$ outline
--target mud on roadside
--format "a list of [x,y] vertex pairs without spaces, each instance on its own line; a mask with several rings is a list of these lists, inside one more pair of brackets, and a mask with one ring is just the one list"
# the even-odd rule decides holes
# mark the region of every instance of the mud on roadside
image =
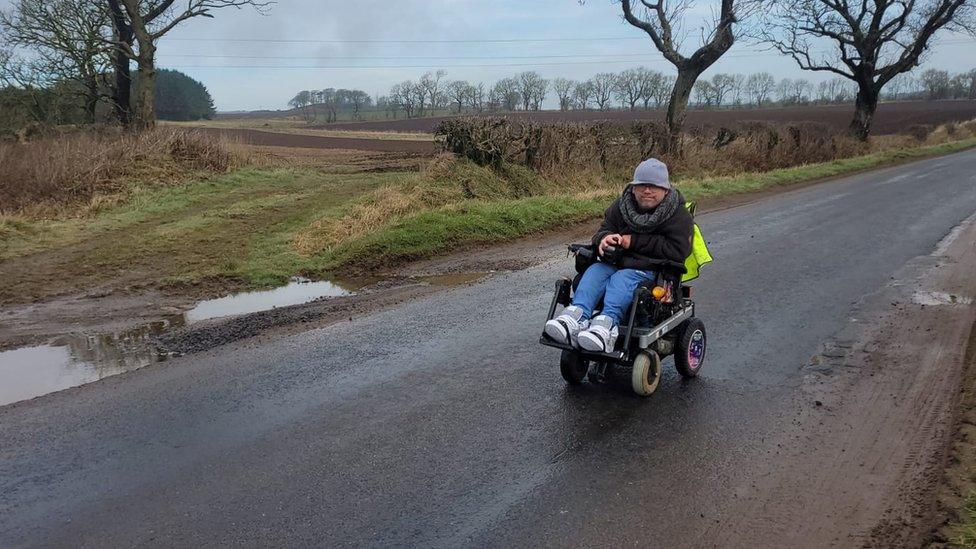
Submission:
[[936,505],[960,416],[960,387],[973,385],[973,366],[963,367],[976,318],[972,301],[976,293],[976,214],[948,235],[932,254],[914,259],[893,275],[888,284],[857,303],[851,311],[848,325],[827,341],[804,369],[790,419],[763,440],[768,452],[749,466],[748,484],[737,487],[738,499],[719,517],[707,535],[721,536],[727,547],[916,547],[935,540],[932,525],[944,521]]
[[966,357],[966,365],[963,374],[963,383],[959,391],[954,420],[953,439],[947,458],[946,469],[936,496],[936,507],[932,522],[933,526],[927,537],[926,546],[932,548],[950,547],[960,534],[961,524],[965,524],[969,518],[964,508],[969,497],[976,492],[976,322],[971,328]]

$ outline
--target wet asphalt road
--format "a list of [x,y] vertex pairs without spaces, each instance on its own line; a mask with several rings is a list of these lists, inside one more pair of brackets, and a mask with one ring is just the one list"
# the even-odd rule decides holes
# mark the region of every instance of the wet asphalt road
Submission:
[[565,258],[326,328],[280,339],[250,340],[0,409],[0,546],[267,545],[363,546],[720,545],[708,528],[718,514],[734,513],[734,499],[750,485],[749,463],[769,450],[764,440],[790,427],[790,412],[805,364],[844,326],[853,304],[889,281],[891,274],[912,258],[931,252],[939,240],[976,208],[976,152],[968,152],[830,182],[698,217],[716,259],[697,284],[696,299],[709,331],[709,353],[702,379],[680,382],[667,360],[666,378],[652,399],[631,397],[627,385],[566,388],[558,373],[558,352],[536,344],[555,278],[572,270]]

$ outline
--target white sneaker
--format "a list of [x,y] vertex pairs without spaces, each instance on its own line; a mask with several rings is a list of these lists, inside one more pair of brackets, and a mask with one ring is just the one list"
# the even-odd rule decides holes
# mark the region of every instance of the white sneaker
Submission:
[[558,316],[548,321],[545,325],[545,333],[551,338],[560,343],[569,343],[577,347],[577,337],[580,331],[586,329],[589,325],[589,320],[582,319],[583,311],[580,307],[569,305]]
[[601,352],[610,352],[614,350],[615,343],[619,333],[618,329],[614,324],[613,319],[605,315],[599,315],[592,319],[588,328],[578,334],[578,338],[579,346],[588,351]]

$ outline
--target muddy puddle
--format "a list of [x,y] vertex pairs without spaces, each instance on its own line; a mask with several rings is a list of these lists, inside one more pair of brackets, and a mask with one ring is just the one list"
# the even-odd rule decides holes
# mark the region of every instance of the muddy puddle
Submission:
[[326,297],[348,296],[354,293],[350,285],[342,285],[328,281],[314,282],[296,278],[284,286],[267,291],[244,292],[201,302],[183,314],[169,316],[164,320],[119,333],[71,335],[59,336],[41,345],[18,348],[0,352],[0,406],[82,385],[121,373],[138,369],[169,358],[167,354],[160,352],[154,342],[155,337],[168,331],[201,321],[258,312],[286,306],[302,304]]
[[[0,406],[6,405],[89,383],[168,359],[170,355],[160,351],[155,342],[157,337],[169,331],[203,321],[253,313],[308,303],[319,299],[354,295],[365,286],[377,280],[353,282],[311,281],[295,277],[286,285],[270,290],[239,293],[200,302],[184,313],[168,316],[164,320],[119,333],[67,335],[57,337],[43,344],[0,351]],[[482,272],[467,272],[453,274],[410,277],[415,280],[441,287],[457,286],[477,281],[489,274]]]
[[58,337],[42,345],[21,348],[0,352],[0,406],[85,384],[117,374],[137,369],[169,357],[157,350],[152,340],[153,336],[183,325],[184,321],[180,314],[172,318],[120,333],[109,334],[71,335]]
[[326,281],[313,282],[301,279],[297,279],[284,286],[270,290],[238,293],[224,297],[201,302],[184,314],[187,324],[215,318],[240,315],[269,310],[275,308],[303,304],[325,297],[337,297],[353,295],[356,291],[349,285]]

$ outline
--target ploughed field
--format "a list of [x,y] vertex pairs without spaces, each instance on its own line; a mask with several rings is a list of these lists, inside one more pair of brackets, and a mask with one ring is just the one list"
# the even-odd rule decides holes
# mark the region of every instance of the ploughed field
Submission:
[[[847,128],[853,113],[853,105],[811,105],[807,106],[749,109],[690,110],[686,121],[690,124],[732,124],[747,121],[759,121],[781,123],[806,121],[826,123],[839,129]],[[872,130],[877,134],[887,134],[903,132],[908,126],[919,124],[937,125],[953,121],[964,121],[976,118],[976,100],[948,100],[944,101],[906,101],[879,104]],[[504,116],[546,122],[578,122],[602,120],[624,121],[641,120],[664,120],[664,110],[630,111],[546,111],[513,113]],[[438,123],[451,117],[432,117],[428,118],[335,123],[319,126],[324,129],[414,132],[431,132]]]
[[250,145],[275,147],[322,149],[342,149],[394,153],[410,153],[420,155],[434,154],[438,149],[432,141],[397,140],[389,139],[306,135],[244,128],[226,128],[200,127],[194,131],[226,137]]

